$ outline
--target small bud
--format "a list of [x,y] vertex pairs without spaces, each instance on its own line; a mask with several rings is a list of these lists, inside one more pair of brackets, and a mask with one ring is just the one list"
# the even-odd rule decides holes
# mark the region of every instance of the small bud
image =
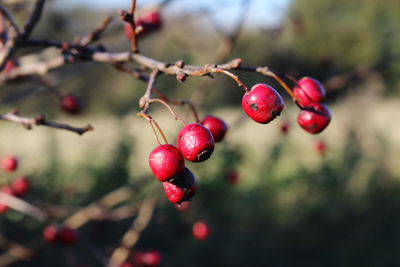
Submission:
[[176,75],[176,79],[180,82],[184,82],[186,80],[186,76],[188,76],[184,73],[180,72]]
[[144,97],[141,97],[139,101],[139,106],[140,108],[144,108],[146,104],[147,101],[146,100]]
[[182,68],[183,68],[185,64],[183,60],[178,60],[175,64],[177,67]]

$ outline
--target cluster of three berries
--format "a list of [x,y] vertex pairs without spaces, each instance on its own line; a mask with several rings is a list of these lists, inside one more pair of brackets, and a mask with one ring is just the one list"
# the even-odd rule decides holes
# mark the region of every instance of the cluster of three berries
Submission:
[[[319,133],[325,129],[331,120],[331,114],[327,106],[321,103],[325,96],[325,89],[318,81],[310,77],[302,77],[293,89],[293,94],[296,98],[296,102],[301,109],[298,115],[297,120],[298,124],[306,131],[313,134]],[[251,90],[245,93],[242,99],[242,107],[246,114],[256,122],[264,124],[268,123],[279,116],[284,107],[284,103],[281,97],[277,91],[268,85],[264,84],[256,84],[251,89]]]
[[180,132],[177,139],[177,147],[171,144],[164,144],[157,147],[150,153],[149,160],[150,167],[154,175],[159,181],[163,182],[163,187],[166,195],[171,203],[178,204],[188,200],[193,197],[197,189],[197,183],[193,174],[185,165],[184,159],[193,162],[201,162],[206,160],[210,157],[214,150],[214,143],[222,140],[228,128],[224,121],[214,116],[206,116],[201,123],[194,123],[186,125]]

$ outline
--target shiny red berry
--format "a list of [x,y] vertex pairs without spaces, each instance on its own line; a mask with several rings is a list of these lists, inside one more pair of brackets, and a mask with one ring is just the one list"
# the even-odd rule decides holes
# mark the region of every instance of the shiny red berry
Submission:
[[330,111],[326,105],[319,103],[311,103],[302,109],[299,113],[297,119],[298,124],[306,131],[313,134],[317,134],[324,130],[328,125],[331,119],[331,115]]
[[143,265],[147,267],[156,267],[160,265],[161,261],[161,254],[156,250],[148,250],[150,251],[143,252],[141,256],[141,260]]
[[81,102],[80,102],[79,98],[74,95],[70,94],[68,94],[64,96],[61,101],[61,107],[64,112],[71,114],[77,114],[81,112],[82,108]]
[[320,155],[324,155],[326,151],[326,147],[327,149],[325,142],[321,140],[317,140],[314,145],[315,151]]
[[14,156],[9,155],[4,157],[3,158],[1,162],[2,168],[3,170],[8,172],[12,172],[16,170],[18,166],[18,161],[16,157]]
[[207,128],[202,125],[198,123],[194,123],[185,126],[180,132],[177,139],[177,144],[182,154],[185,159],[194,162],[201,162],[207,160],[211,155],[214,149],[214,141],[213,137],[211,133]]
[[309,77],[303,77],[298,81],[296,86],[293,89],[293,93],[297,99],[297,103],[301,106],[304,107],[311,103],[316,102],[321,102],[324,98],[326,93],[324,88],[322,84],[320,82],[313,78]]
[[163,182],[164,191],[169,201],[175,204],[179,204],[192,198],[196,192],[197,188],[197,183],[193,174],[189,169],[185,167],[183,172],[177,175],[172,181],[168,182]]
[[208,225],[204,222],[203,221],[199,221],[195,223],[194,222],[192,229],[192,233],[194,238],[198,240],[206,240],[209,235],[209,229]]
[[15,179],[11,185],[11,187],[17,197],[21,197],[23,196],[29,191],[30,185],[29,180],[24,177],[20,177],[16,179]]
[[245,93],[242,99],[242,105],[243,109],[248,116],[256,122],[264,124],[268,123],[273,120],[280,115],[281,111],[283,110],[284,104],[283,100],[276,90],[271,87],[265,84],[257,84],[252,87],[250,91]]
[[155,29],[161,27],[161,22],[162,24],[160,13],[158,12],[149,12],[151,13],[144,14],[140,19],[143,24],[148,24],[146,25],[150,26]]
[[43,237],[47,242],[51,243],[55,242],[58,238],[58,230],[56,226],[52,225],[47,225],[43,231]]
[[287,135],[289,131],[290,126],[289,122],[286,121],[282,123],[280,127],[280,130],[283,135]]
[[59,234],[59,238],[62,243],[70,245],[71,244],[75,244],[78,238],[78,235],[75,229],[72,228],[67,226],[63,226],[60,230]]
[[211,115],[207,115],[201,122],[201,124],[207,128],[212,134],[214,139],[214,142],[218,142],[222,141],[228,129],[228,125],[220,118]]
[[170,144],[165,144],[159,146],[153,150],[150,154],[149,159],[149,164],[152,171],[155,177],[159,180],[163,182],[169,180],[184,170],[185,165],[184,160],[182,154],[179,149],[175,146]]
[[[10,186],[3,186],[0,188],[0,192],[1,192],[8,195],[14,195],[14,193]],[[9,208],[8,206],[2,203],[0,203],[0,214],[5,213]]]

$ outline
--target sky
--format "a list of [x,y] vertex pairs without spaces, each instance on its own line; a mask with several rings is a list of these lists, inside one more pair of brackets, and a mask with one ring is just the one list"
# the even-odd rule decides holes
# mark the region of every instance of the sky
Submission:
[[[185,11],[189,11],[194,12],[205,9],[210,11],[214,19],[220,24],[227,25],[234,21],[240,13],[241,4],[241,0],[174,0],[163,10],[167,15],[178,16]],[[246,25],[265,26],[270,27],[279,24],[291,0],[251,0],[251,4],[246,19]],[[54,8],[70,8],[83,7],[93,9],[129,9],[132,0],[58,0],[54,0]],[[160,1],[158,0],[137,0],[137,6],[157,3]]]

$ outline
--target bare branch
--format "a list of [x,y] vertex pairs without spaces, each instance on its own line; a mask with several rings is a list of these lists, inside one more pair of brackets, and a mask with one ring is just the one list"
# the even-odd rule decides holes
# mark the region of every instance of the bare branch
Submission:
[[84,134],[85,132],[93,130],[93,128],[89,123],[86,127],[80,128],[75,127],[65,124],[58,123],[54,122],[46,121],[43,115],[39,115],[34,118],[22,117],[16,114],[16,112],[11,112],[4,114],[0,114],[0,120],[7,120],[13,122],[18,123],[22,125],[27,129],[31,129],[33,125],[37,126],[41,125],[53,128],[66,130],[74,132],[80,135]]
[[26,21],[21,30],[20,40],[23,41],[27,39],[30,35],[37,24],[41,18],[43,9],[45,2],[45,0],[38,0],[36,3],[34,8],[30,16]]
[[8,194],[1,192],[0,193],[0,203],[10,207],[23,213],[28,215],[41,222],[45,222],[47,219],[47,214],[42,211],[34,206],[23,200]]

